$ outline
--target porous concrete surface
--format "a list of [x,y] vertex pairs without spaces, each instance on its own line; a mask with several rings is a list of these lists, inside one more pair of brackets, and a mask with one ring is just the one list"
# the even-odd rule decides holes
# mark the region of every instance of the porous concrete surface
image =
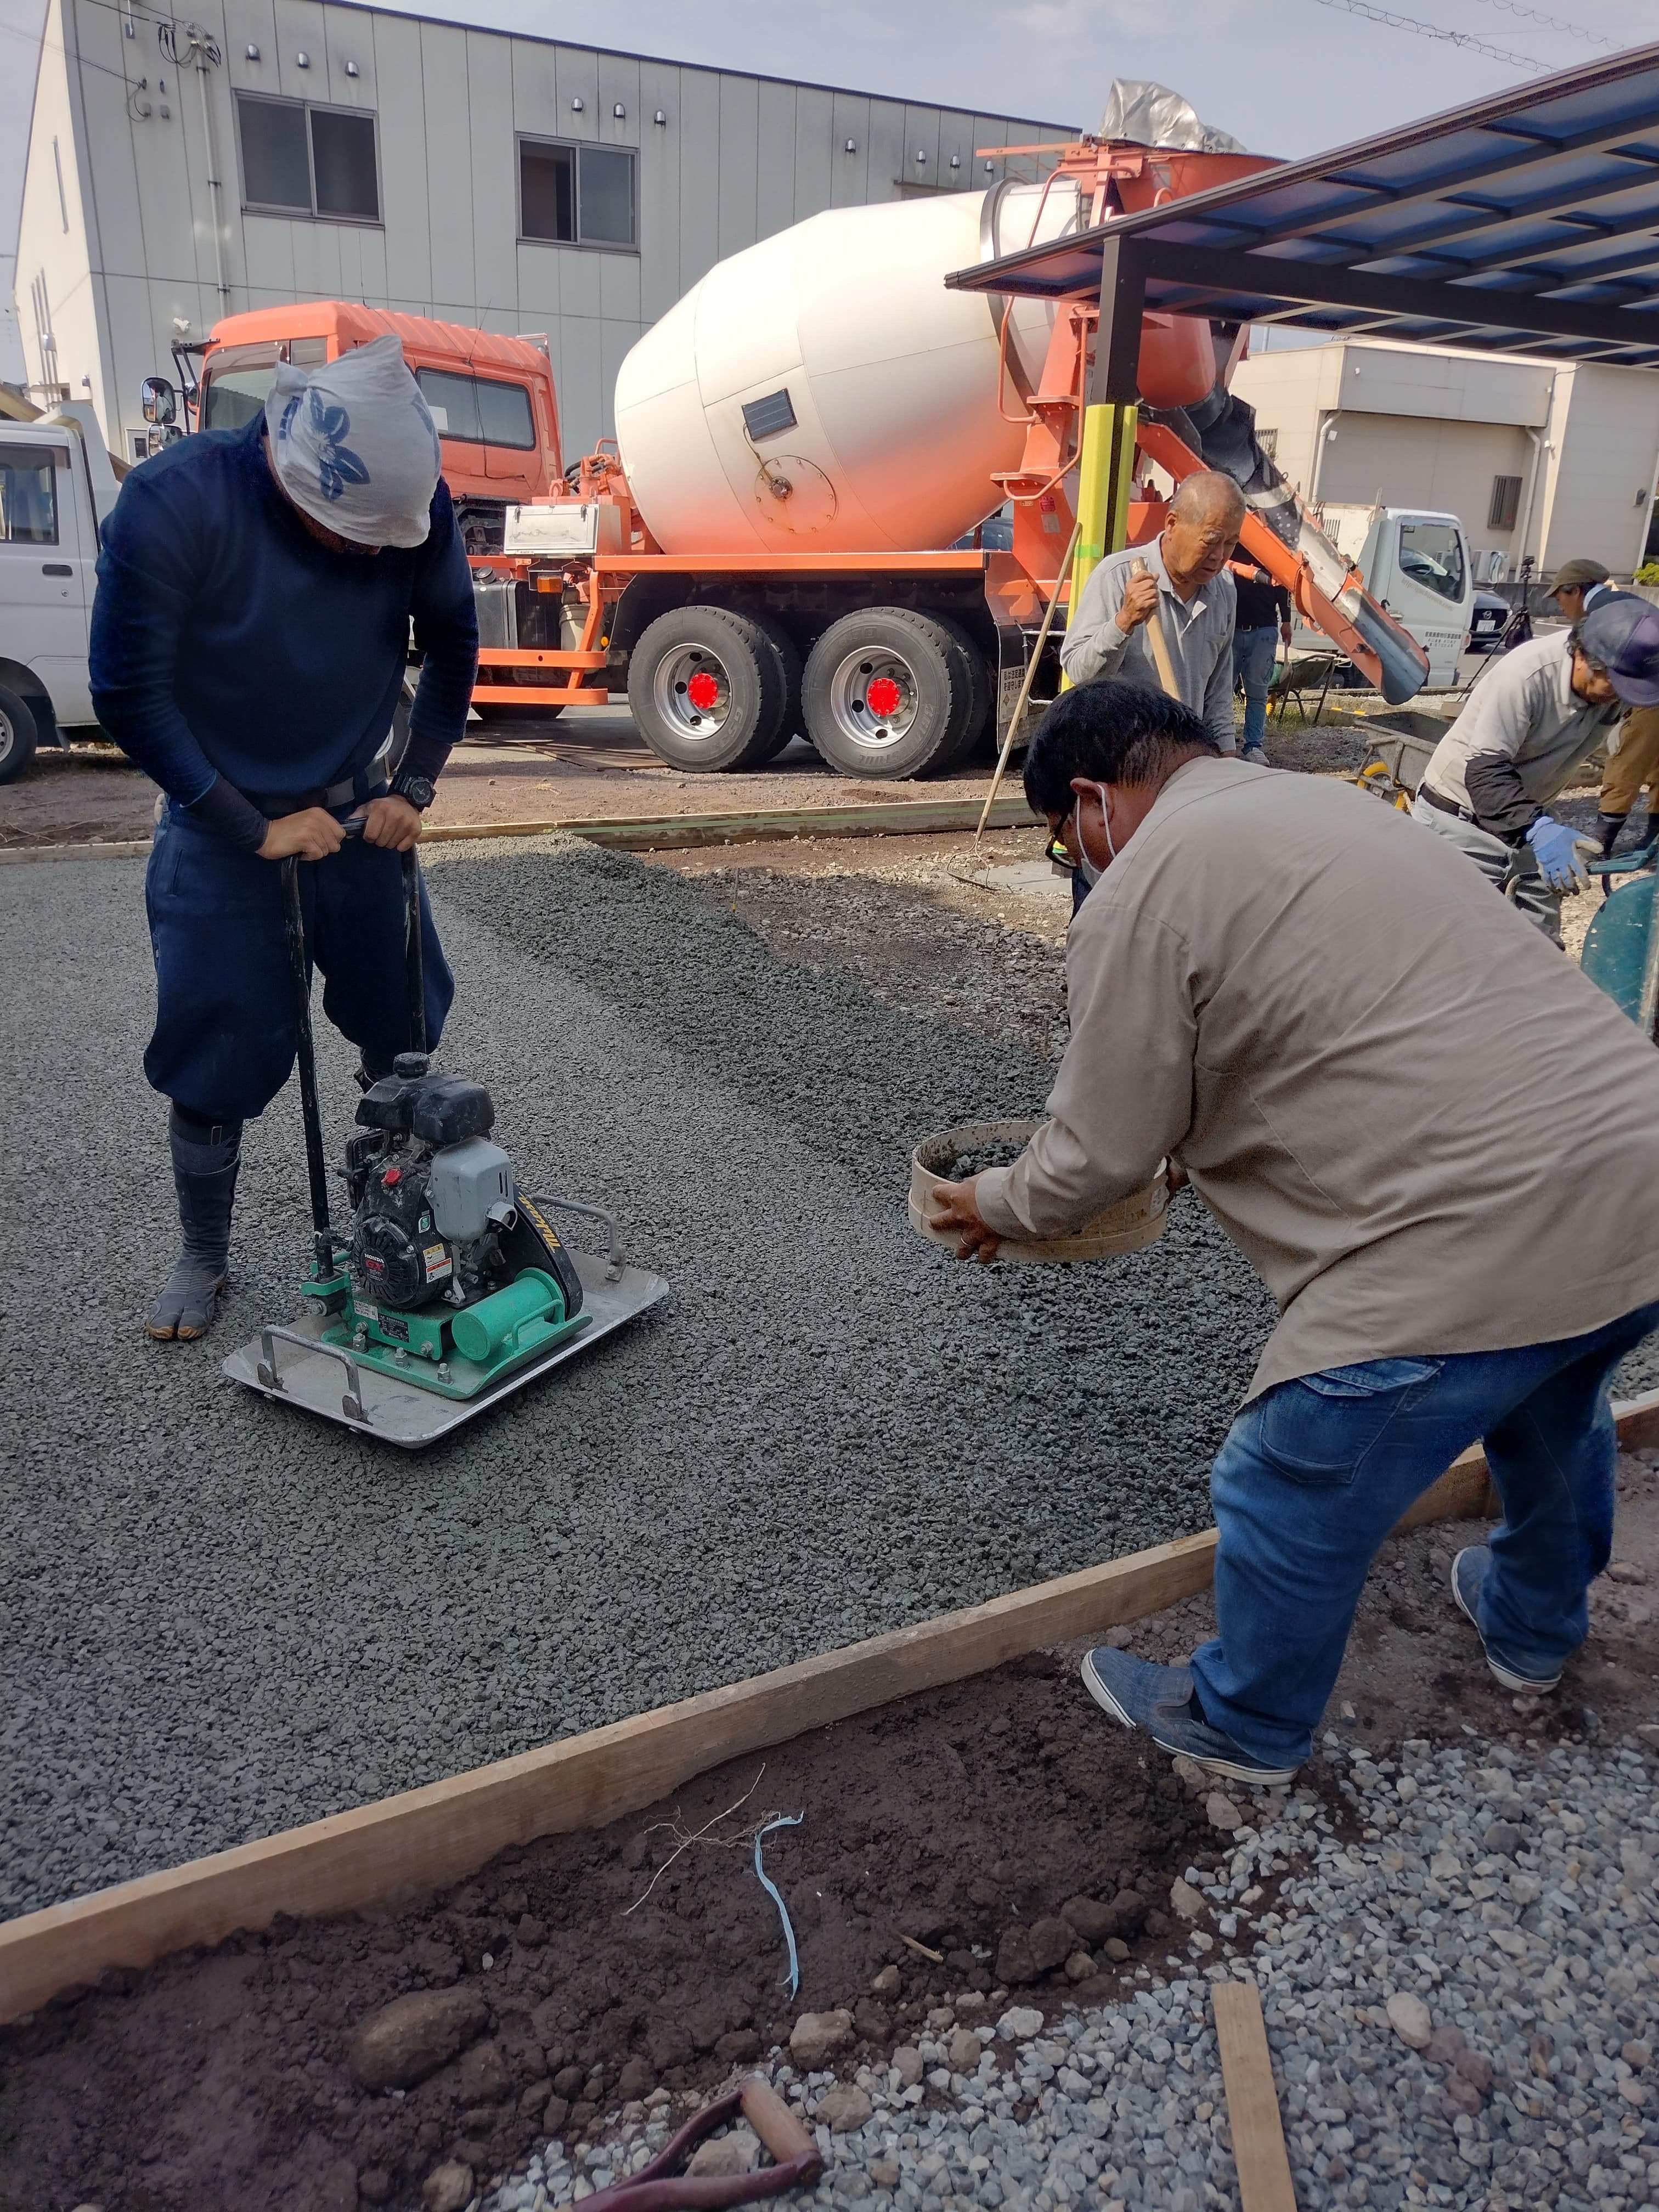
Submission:
[[[1343,1806],[1328,1812],[1304,1793],[1222,1796],[1195,1768],[1185,1778],[1233,1850],[1213,1875],[1188,1869],[1198,1924],[1126,2002],[1056,2014],[993,1994],[992,2016],[932,2013],[928,2035],[880,2068],[799,2075],[778,2050],[763,2069],[813,2128],[827,2167],[814,2199],[827,2212],[1054,2212],[1081,2204],[1109,2212],[1231,2212],[1240,2200],[1208,1984],[1236,1976],[1259,1985],[1297,2201],[1306,2208],[1443,2206],[1498,2212],[1546,2204],[1569,2212],[1659,2203],[1659,2084],[1652,2058],[1659,1954],[1652,1727],[1613,1747],[1408,1741],[1379,1764],[1331,1732],[1323,1748],[1343,1770]],[[616,2114],[599,2142],[577,2147],[557,2141],[483,2197],[484,2212],[547,2212],[622,2179],[656,2153],[678,2117],[664,2093]]]
[[[0,1031],[13,1087],[8,1170],[15,1265],[5,1280],[8,1694],[0,1784],[0,1911],[14,1913],[320,1816],[1205,1524],[1207,1466],[1272,1319],[1262,1291],[1188,1197],[1152,1250],[1093,1270],[969,1269],[913,1237],[904,1216],[908,1151],[920,1136],[956,1121],[1040,1107],[1047,1062],[963,1025],[880,1002],[852,978],[781,962],[738,916],[676,875],[577,845],[434,854],[428,875],[460,992],[441,1064],[487,1082],[524,1187],[615,1202],[632,1253],[667,1276],[673,1295],[653,1316],[422,1455],[376,1447],[224,1382],[218,1359],[265,1318],[294,1314],[310,1236],[295,1089],[247,1131],[228,1311],[205,1345],[150,1345],[141,1316],[175,1249],[162,1110],[141,1074],[153,999],[139,862],[104,860],[0,871],[12,971]],[[338,1158],[355,1102],[349,1051],[319,1023],[327,1150]]]

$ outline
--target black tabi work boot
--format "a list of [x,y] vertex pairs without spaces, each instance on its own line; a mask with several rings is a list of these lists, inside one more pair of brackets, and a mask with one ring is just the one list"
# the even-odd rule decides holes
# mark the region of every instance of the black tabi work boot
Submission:
[[241,1121],[210,1124],[184,1115],[174,1107],[169,1118],[169,1136],[181,1229],[181,1254],[144,1322],[147,1334],[156,1340],[191,1340],[204,1335],[214,1317],[217,1297],[226,1280],[229,1237],[242,1131]]
[[[1628,817],[1602,812],[1597,816],[1596,833],[1600,844],[1601,857],[1605,859],[1611,855],[1626,825]],[[1606,899],[1615,880],[1608,875],[1601,878],[1602,896]]]

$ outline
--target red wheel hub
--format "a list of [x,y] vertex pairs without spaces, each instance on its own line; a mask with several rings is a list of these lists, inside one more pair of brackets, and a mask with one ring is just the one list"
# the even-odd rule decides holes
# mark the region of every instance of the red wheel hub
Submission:
[[890,677],[878,676],[872,679],[866,689],[866,700],[869,711],[878,719],[886,720],[896,712],[902,702],[902,693],[898,684]]
[[714,675],[705,670],[701,670],[692,675],[686,685],[686,694],[689,703],[700,713],[710,712],[718,703],[720,686]]

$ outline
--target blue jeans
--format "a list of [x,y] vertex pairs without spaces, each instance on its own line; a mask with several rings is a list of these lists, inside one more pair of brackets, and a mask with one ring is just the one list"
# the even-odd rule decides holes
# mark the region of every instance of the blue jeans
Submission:
[[1340,1668],[1361,1589],[1375,1553],[1401,1516],[1468,1446],[1481,1439],[1503,1509],[1480,1599],[1481,1631],[1490,1647],[1522,1676],[1549,1679],[1587,1634],[1587,1588],[1611,1556],[1615,1443],[1608,1383],[1616,1364],[1659,1324],[1659,1304],[1638,1310],[1586,1336],[1496,1352],[1373,1361],[1279,1383],[1241,1410],[1212,1468],[1212,1497],[1218,1536],[1214,1580],[1218,1636],[1194,1653],[1192,1674],[1206,1719],[1257,1759],[1287,1765],[1305,1759]]
[[1242,684],[1246,701],[1243,748],[1261,747],[1265,742],[1267,700],[1276,656],[1278,633],[1274,626],[1235,630],[1232,644],[1232,663],[1235,684]]

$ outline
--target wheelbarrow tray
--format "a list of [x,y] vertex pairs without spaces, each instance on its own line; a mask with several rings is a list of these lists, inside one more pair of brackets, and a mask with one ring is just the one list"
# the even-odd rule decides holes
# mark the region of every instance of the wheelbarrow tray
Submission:
[[1414,796],[1419,788],[1431,757],[1451,724],[1451,718],[1421,709],[1402,708],[1372,714],[1337,714],[1334,722],[1363,735],[1368,747],[1365,768],[1382,767],[1398,787]]
[[272,1400],[295,1406],[383,1442],[413,1450],[430,1444],[589,1349],[667,1296],[667,1281],[648,1270],[626,1264],[615,1278],[607,1259],[566,1247],[582,1285],[586,1327],[470,1399],[457,1400],[391,1376],[320,1342],[329,1316],[308,1313],[287,1324],[270,1324],[223,1360],[222,1370],[228,1377]]

